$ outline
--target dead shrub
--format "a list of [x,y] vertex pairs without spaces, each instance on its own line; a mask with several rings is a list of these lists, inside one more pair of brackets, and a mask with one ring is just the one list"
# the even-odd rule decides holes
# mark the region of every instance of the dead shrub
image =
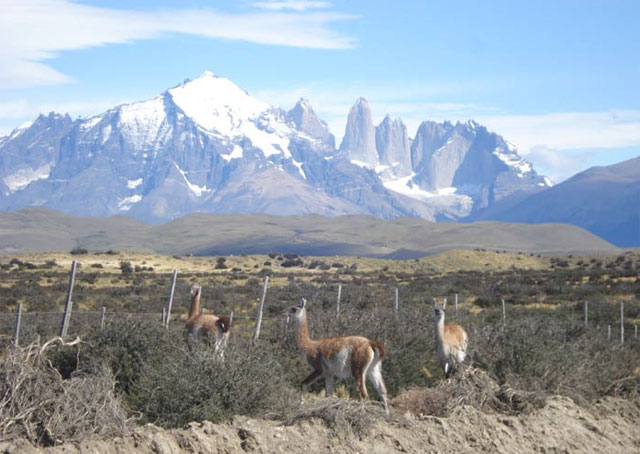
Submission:
[[58,348],[73,348],[80,343],[79,338],[72,342],[66,343],[58,336],[42,345],[37,341],[25,347],[6,351],[0,374],[0,433],[3,440],[23,438],[35,444],[48,446],[70,441],[80,440],[91,434],[106,436],[122,435],[127,432],[127,421],[125,411],[114,391],[115,381],[113,375],[105,368],[91,375],[77,374],[65,380],[47,359],[48,351]]
[[336,397],[317,399],[311,403],[302,405],[285,424],[292,425],[302,421],[316,418],[321,420],[333,431],[333,435],[343,439],[349,438],[354,436],[362,439],[368,435],[372,426],[376,420],[384,420],[388,418],[381,405],[370,401],[357,401],[349,399],[340,399]]
[[495,411],[507,414],[519,414],[544,406],[545,400],[541,394],[530,392],[517,391],[506,385],[500,386],[485,372],[479,369],[469,368],[463,372],[459,373],[431,388],[414,388],[402,393],[393,400],[393,405],[400,410],[406,412],[443,417],[449,416],[452,412],[465,406],[471,406],[482,411]]

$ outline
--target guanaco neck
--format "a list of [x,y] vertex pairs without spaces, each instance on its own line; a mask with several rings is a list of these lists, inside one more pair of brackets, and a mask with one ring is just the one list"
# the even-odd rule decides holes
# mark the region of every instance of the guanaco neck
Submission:
[[192,296],[192,300],[188,316],[189,320],[190,319],[196,316],[200,313],[200,297],[201,291],[199,290]]
[[438,346],[442,346],[444,341],[444,328],[445,324],[444,320],[444,316],[442,316],[436,323],[436,339]]
[[297,344],[301,351],[308,355],[314,353],[315,349],[315,342],[310,338],[309,331],[309,327],[306,315],[306,312],[304,312],[301,317],[298,323]]

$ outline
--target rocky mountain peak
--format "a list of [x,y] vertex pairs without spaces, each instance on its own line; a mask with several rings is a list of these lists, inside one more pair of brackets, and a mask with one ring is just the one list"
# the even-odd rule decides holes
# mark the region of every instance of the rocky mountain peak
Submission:
[[320,140],[333,149],[335,148],[335,138],[330,132],[327,124],[318,118],[309,100],[304,98],[300,98],[294,107],[288,113],[288,117],[295,125],[298,130],[304,132],[312,137]]
[[252,97],[244,90],[227,78],[219,77],[210,72],[205,72],[199,77],[168,90],[169,94],[173,101],[184,113],[204,129],[225,134],[229,134],[239,127],[240,123],[257,117],[263,112],[269,110],[269,105]]
[[340,151],[345,152],[349,159],[369,168],[375,168],[379,162],[376,147],[375,130],[369,105],[365,98],[360,97],[350,110],[348,117],[344,136],[340,147]]
[[375,129],[376,147],[380,165],[387,167],[387,171],[396,176],[401,177],[411,174],[411,159],[407,129],[401,119],[397,118],[393,118],[389,115],[386,115],[383,120]]

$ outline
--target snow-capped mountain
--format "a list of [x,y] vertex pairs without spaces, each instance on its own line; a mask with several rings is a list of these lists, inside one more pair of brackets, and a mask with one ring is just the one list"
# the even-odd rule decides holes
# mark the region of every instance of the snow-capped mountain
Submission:
[[76,120],[54,113],[39,116],[32,124],[22,126],[0,140],[0,210],[12,210],[35,204],[75,214],[101,216],[123,213],[149,222],[160,222],[193,212],[230,213],[265,213],[283,215],[315,213],[324,215],[369,214],[382,217],[419,216],[429,219],[460,218],[515,191],[529,190],[549,184],[499,136],[472,122],[463,124],[423,122],[414,140],[410,142],[403,121],[387,117],[375,128],[367,101],[361,98],[350,111],[346,132],[339,151],[326,124],[318,118],[308,100],[301,100],[288,112],[258,101],[229,80],[207,72],[196,79],[187,81],[151,99],[116,107],[96,116]]

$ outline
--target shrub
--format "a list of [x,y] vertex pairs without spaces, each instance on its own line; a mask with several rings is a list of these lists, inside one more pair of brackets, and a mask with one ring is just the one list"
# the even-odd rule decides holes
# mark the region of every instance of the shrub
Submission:
[[5,355],[0,373],[0,432],[5,440],[16,438],[25,438],[35,444],[49,446],[66,441],[78,441],[92,434],[96,434],[111,437],[125,434],[127,430],[126,414],[119,398],[113,394],[113,376],[104,368],[95,371],[91,374],[75,374],[65,379],[51,365],[47,356],[51,350],[61,349],[76,350],[73,343],[64,345],[60,338],[56,338],[41,346],[38,341],[25,348],[9,351]]
[[81,255],[88,254],[88,250],[84,248],[78,247],[74,247],[70,252],[71,255]]
[[133,268],[131,262],[127,261],[121,261],[120,264],[120,269],[122,273],[123,274],[127,275],[133,273]]
[[281,264],[282,267],[296,267],[294,266],[302,267],[304,264],[301,258],[286,258]]
[[293,406],[297,395],[287,382],[287,373],[270,350],[262,348],[254,348],[247,344],[231,343],[222,362],[213,355],[210,348],[202,344],[196,346],[191,353],[178,348],[164,355],[157,355],[144,362],[140,372],[140,377],[135,383],[129,396],[130,404],[145,415],[146,419],[163,427],[181,427],[192,421],[208,420],[215,422],[227,420],[236,415],[258,416],[269,413],[284,416]]

